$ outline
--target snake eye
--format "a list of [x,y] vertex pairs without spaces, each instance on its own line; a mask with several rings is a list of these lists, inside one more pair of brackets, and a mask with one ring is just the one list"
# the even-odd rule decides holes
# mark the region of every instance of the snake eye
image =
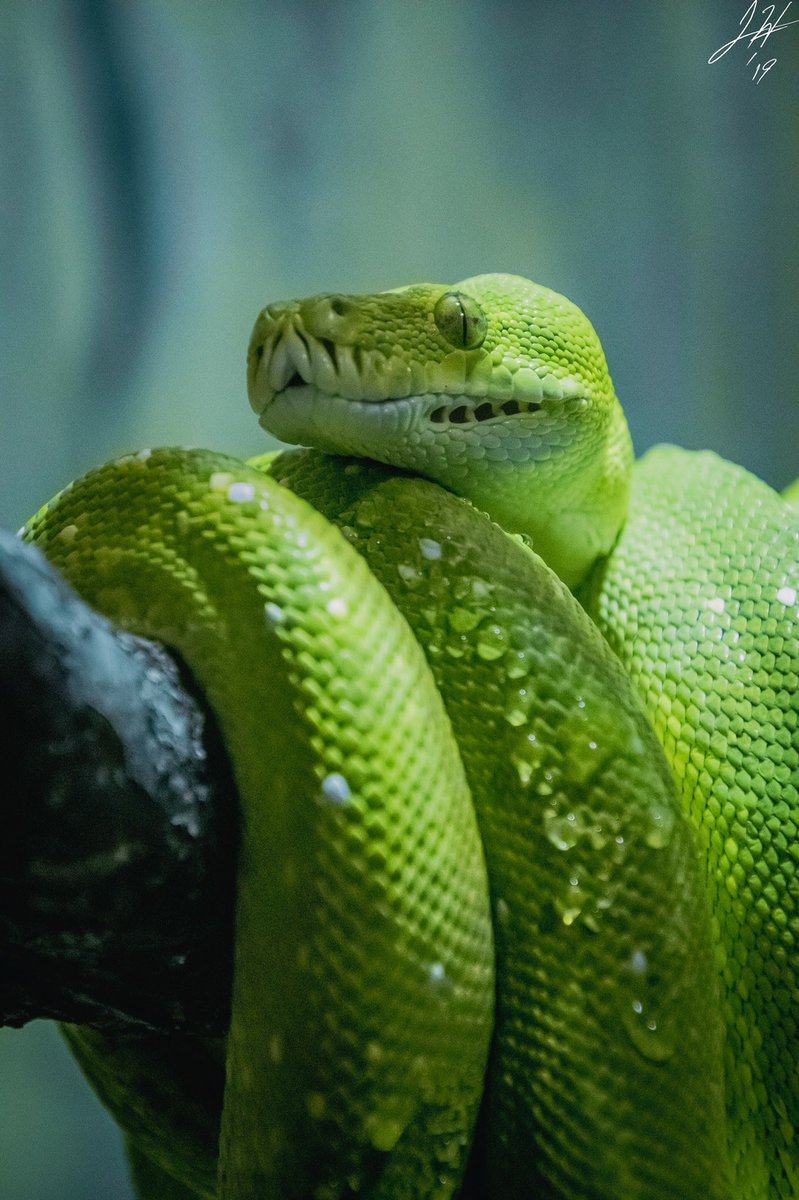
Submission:
[[468,295],[458,292],[447,292],[440,297],[435,306],[433,315],[437,328],[450,344],[458,348],[471,349],[479,347],[485,339],[487,328],[487,319],[477,302]]

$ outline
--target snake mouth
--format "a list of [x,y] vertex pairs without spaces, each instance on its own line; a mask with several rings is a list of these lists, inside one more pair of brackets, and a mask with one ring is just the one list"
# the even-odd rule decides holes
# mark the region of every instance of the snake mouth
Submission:
[[433,361],[427,363],[365,348],[356,340],[348,343],[310,334],[294,310],[274,315],[266,309],[255,324],[248,353],[248,393],[251,406],[267,428],[267,413],[279,400],[281,409],[295,401],[304,408],[312,391],[318,402],[338,401],[387,408],[402,400],[414,406],[418,421],[435,430],[480,426],[488,422],[516,424],[514,418],[524,418],[567,402],[582,401],[585,394],[576,379],[536,373],[511,359],[496,363],[483,359],[478,370],[466,371],[462,360],[459,367]]
[[[292,398],[307,401],[311,393],[319,397],[360,403],[387,405],[400,400],[408,400],[425,408],[425,420],[434,428],[480,424],[514,416],[538,413],[544,406],[543,401],[433,391],[414,393],[409,389],[403,394],[381,394],[374,388],[355,387],[353,378],[349,388],[342,388],[339,368],[343,358],[340,348],[322,346],[311,348],[311,343],[295,332],[295,338],[279,338],[270,346],[261,342],[251,347],[248,362],[248,392],[251,406],[260,418],[264,418],[268,409],[278,400],[290,402]],[[357,355],[352,353],[352,364],[357,367]],[[322,354],[328,360],[322,363]]]
[[[540,403],[509,400],[489,400],[467,396],[433,393],[365,401],[322,391],[312,383],[305,383],[297,372],[279,392],[272,393],[259,413],[259,423],[264,430],[282,442],[293,445],[310,445],[329,453],[347,453],[394,462],[395,458],[383,459],[386,447],[405,441],[409,446],[427,438],[442,444],[457,440],[479,445],[483,429],[495,439],[518,459],[528,457],[522,448],[540,438],[528,415],[540,412],[545,406]],[[485,448],[488,458],[496,457],[493,449]]]
[[[508,417],[539,412],[543,406],[541,402],[477,398],[461,395],[432,393],[425,395],[398,398],[388,397],[369,399],[368,404],[391,405],[401,399],[427,408],[426,421],[435,426],[448,426],[477,424]],[[320,390],[295,370],[282,388],[258,399],[264,402],[254,410],[263,418],[268,408],[280,400],[290,403],[293,395],[298,401],[306,401],[313,396],[320,395]],[[356,404],[365,401],[356,401],[339,393],[321,393],[326,397]]]

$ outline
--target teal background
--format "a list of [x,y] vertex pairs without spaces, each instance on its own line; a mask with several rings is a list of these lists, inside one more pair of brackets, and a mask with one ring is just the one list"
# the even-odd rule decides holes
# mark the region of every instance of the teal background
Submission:
[[[371,291],[425,278],[450,282],[487,269],[522,273],[566,293],[586,310],[599,331],[639,451],[660,440],[714,448],[781,487],[799,473],[799,270],[799,25],[775,33],[764,48],[739,44],[712,66],[706,59],[738,31],[744,0],[559,4],[478,0],[214,2],[210,0],[7,0],[0,10],[0,223],[3,314],[0,331],[0,524],[13,527],[75,474],[129,447],[173,443],[210,446],[246,456],[265,446],[246,403],[242,360],[257,309],[269,300],[321,290]],[[118,1135],[76,1073],[53,1028],[40,1025],[0,1034],[0,1197],[4,1200],[128,1200]],[[759,85],[751,81],[756,61],[778,60]]]

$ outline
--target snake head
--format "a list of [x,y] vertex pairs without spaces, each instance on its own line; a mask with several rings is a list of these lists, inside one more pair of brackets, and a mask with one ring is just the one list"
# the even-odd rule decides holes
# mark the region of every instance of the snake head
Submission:
[[453,285],[419,284],[370,295],[329,294],[268,305],[256,320],[248,353],[248,393],[262,426],[285,443],[310,445],[329,453],[354,454],[413,470],[473,502],[510,531],[528,535],[537,551],[570,586],[579,582],[595,559],[610,550],[626,513],[632,453],[627,427],[615,394],[599,339],[585,315],[565,297],[518,276],[493,274],[474,277]]

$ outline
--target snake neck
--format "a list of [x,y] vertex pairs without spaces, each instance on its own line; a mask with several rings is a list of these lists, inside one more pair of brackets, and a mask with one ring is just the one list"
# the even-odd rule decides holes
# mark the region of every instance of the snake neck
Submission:
[[628,508],[633,460],[632,442],[621,406],[616,401],[608,411],[606,427],[597,429],[592,438],[581,439],[580,444],[543,464],[537,464],[527,487],[516,489],[516,502],[511,510],[490,512],[508,531],[521,533],[531,540],[533,548],[570,588],[574,589],[583,581],[596,561],[610,553],[624,524]]
[[522,534],[555,573],[573,590],[582,582],[596,561],[610,553],[624,523],[628,507],[633,456],[632,444],[624,414],[617,401],[593,423],[593,428],[583,428],[581,436],[545,458],[514,464],[511,471],[496,472],[491,463],[474,463],[467,478],[440,481],[473,501],[508,532]]

